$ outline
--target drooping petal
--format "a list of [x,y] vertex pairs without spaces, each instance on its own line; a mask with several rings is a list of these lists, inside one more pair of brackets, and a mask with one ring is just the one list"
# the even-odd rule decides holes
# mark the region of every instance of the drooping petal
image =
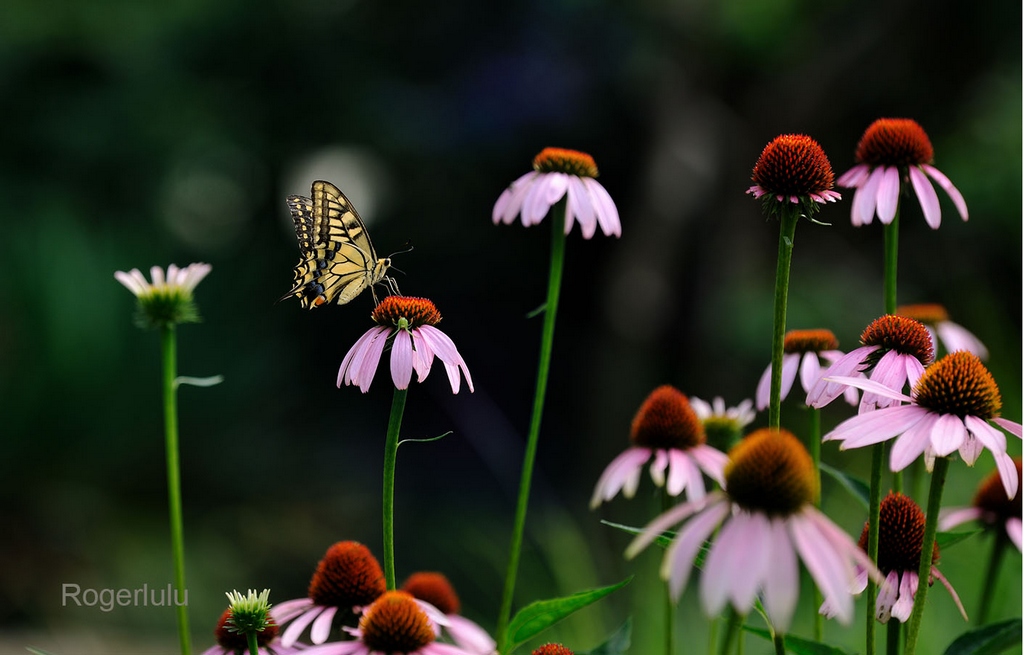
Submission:
[[1000,417],[996,417],[991,420],[1001,427],[1019,438],[1022,438],[1022,433],[1024,430],[1021,423],[1015,422]]
[[530,171],[520,177],[504,190],[496,202],[492,212],[492,220],[496,225],[499,221],[509,225],[521,211],[524,199],[531,186],[530,181],[539,174],[535,171]]
[[474,385],[466,363],[456,348],[454,342],[445,334],[434,326],[424,325],[417,328],[421,336],[428,344],[430,348],[444,364],[453,392],[458,393],[460,385],[459,370],[465,376],[470,392],[474,392]]
[[321,644],[326,641],[330,634],[333,619],[338,609],[337,607],[332,606],[326,608],[313,622],[310,631],[310,641],[314,644]]
[[956,591],[948,581],[938,569],[938,568],[932,565],[931,572],[932,577],[940,581],[950,594],[954,601],[961,615],[965,621],[969,621],[969,619],[965,609]]
[[762,514],[740,511],[723,525],[706,559],[700,590],[703,608],[709,616],[718,615],[730,600],[738,613],[744,615],[752,609],[756,592],[768,564],[767,551],[761,546],[768,529],[767,520]]
[[350,365],[350,372],[349,376],[353,384],[358,385],[362,393],[367,392],[373,379],[388,339],[390,329],[382,327],[375,330],[375,334],[368,343],[364,344],[361,353],[357,353]]
[[664,512],[649,523],[627,548],[624,554],[626,559],[631,559],[635,556],[671,526],[681,522],[693,514],[702,511],[706,506],[724,502],[725,496],[719,492],[707,496],[701,501],[680,504]]
[[661,487],[665,485],[665,473],[668,467],[669,461],[668,451],[662,449],[656,449],[654,452],[654,458],[649,469],[651,478],[655,485]]
[[408,330],[400,329],[396,332],[392,347],[390,363],[390,367],[393,381],[397,389],[407,389],[411,380],[413,369],[413,360],[412,339]]
[[982,510],[976,507],[971,506],[949,510],[941,512],[938,527],[938,531],[948,531],[957,526],[966,522],[980,519],[982,515]]
[[822,379],[830,382],[871,392],[875,395],[910,403],[914,400],[911,397],[888,386],[869,379],[865,377],[835,376],[827,375],[827,371],[825,375]]
[[571,174],[567,179],[567,196],[565,233],[569,233],[574,218],[579,222],[582,234],[585,239],[589,239],[595,234],[597,226],[596,210],[582,179]]
[[941,415],[928,414],[920,421],[906,430],[894,443],[890,455],[890,470],[895,472],[902,470],[926,451],[931,443],[931,434]]
[[835,361],[824,373],[808,394],[806,404],[820,409],[842,394],[847,385],[841,383],[833,382],[828,378],[835,378],[851,376],[861,371],[866,358],[878,348],[877,346],[865,346],[853,350]]
[[956,207],[959,214],[964,221],[968,221],[968,209],[965,201],[962,195],[946,176],[933,166],[923,163],[922,167],[928,175],[938,183],[940,187],[947,192]]
[[860,187],[867,180],[870,173],[870,167],[865,164],[858,164],[853,167],[844,173],[837,179],[836,184],[841,187],[850,188]]
[[901,576],[898,597],[892,608],[892,616],[898,619],[901,623],[905,623],[909,618],[913,609],[914,597],[917,591],[919,581],[917,572],[911,571],[904,571]]
[[854,416],[841,423],[833,430],[825,435],[824,441],[837,440],[844,442],[841,448],[861,447],[890,439],[902,433],[929,415],[929,411],[914,405],[900,405]]
[[563,173],[551,172],[538,174],[524,200],[522,212],[524,224],[529,225],[539,224],[549,212],[550,208],[564,196],[568,185],[567,179],[568,175]]
[[772,519],[770,523],[770,532],[764,542],[765,549],[769,551],[768,559],[770,563],[765,572],[763,590],[765,608],[777,630],[788,631],[799,596],[799,573],[797,553],[790,540],[788,532],[782,520]]
[[[881,384],[898,393],[902,392],[907,380],[907,366],[903,356],[895,350],[889,350],[879,360],[870,374],[869,379],[874,382]],[[870,411],[874,409],[888,407],[894,404],[891,396],[885,395],[880,397],[871,391],[865,391],[861,401],[860,412]]]
[[447,616],[449,623],[447,630],[457,645],[479,655],[489,655],[495,651],[496,643],[492,637],[478,624],[460,615],[453,614]]
[[853,577],[852,566],[839,555],[831,545],[826,536],[822,534],[813,520],[803,513],[798,513],[790,517],[787,524],[793,541],[801,558],[824,597],[831,600],[836,611],[836,616],[841,623],[848,624],[853,617],[853,600],[848,588]]
[[724,485],[724,469],[729,460],[727,455],[713,447],[703,444],[689,450],[688,453],[697,463],[704,472],[706,474],[720,485]]
[[881,222],[887,225],[891,223],[895,216],[899,198],[900,186],[899,169],[895,166],[882,167],[884,171],[877,193],[877,213]]
[[945,347],[947,352],[954,352],[960,350],[965,350],[973,353],[983,360],[988,359],[988,350],[976,336],[965,328],[951,321],[942,321],[935,326],[938,335]]
[[615,204],[607,190],[596,180],[592,178],[583,178],[583,184],[587,189],[593,201],[598,222],[606,236],[621,237],[621,226],[619,214]]
[[941,414],[931,428],[931,446],[936,456],[947,456],[960,448],[967,435],[967,431],[963,422],[958,416],[951,414]]
[[888,575],[883,585],[880,586],[876,599],[875,616],[876,620],[884,624],[888,622],[891,616],[893,607],[899,597],[900,589],[900,576],[898,571],[892,570]]
[[756,406],[759,412],[767,408],[770,402],[770,388],[772,367],[770,363],[760,378],[756,389],[755,396]]
[[306,611],[313,603],[312,599],[307,597],[282,602],[273,605],[270,610],[270,615],[278,625],[282,625],[288,622],[293,618]]
[[818,353],[814,352],[806,352],[800,359],[800,375],[801,385],[805,392],[809,392],[821,377],[822,370]]
[[678,496],[685,488],[687,492],[687,499],[692,502],[702,499],[705,495],[705,489],[701,472],[688,454],[678,450],[673,449],[668,451],[670,465],[667,489],[670,496]]
[[1004,453],[1001,454],[993,453],[1002,483],[1007,493],[1007,498],[1012,499],[1016,494],[1020,484],[1020,480],[1018,478],[1017,469],[1012,458],[1008,455]]
[[871,173],[862,187],[860,187],[855,195],[853,211],[856,211],[858,215],[854,221],[855,225],[866,225],[870,224],[874,216],[876,208],[878,192],[879,187],[885,174],[885,167],[876,167]]
[[1005,454],[1007,446],[1005,437],[1003,433],[978,417],[967,415],[963,420],[966,427],[984,446],[995,454],[998,453]]
[[784,354],[782,360],[782,371],[781,378],[780,399],[785,399],[790,391],[797,375],[800,363],[800,355],[797,353]]
[[910,180],[921,205],[924,216],[928,225],[934,229],[939,229],[941,218],[941,213],[938,198],[933,187],[926,177],[917,166],[911,165],[909,168]]
[[313,605],[310,609],[290,623],[281,636],[281,644],[286,648],[291,647],[298,639],[307,626],[325,609],[323,606]]
[[[603,501],[610,500],[621,490],[628,479],[633,475],[639,483],[639,474],[644,464],[650,458],[651,450],[644,448],[630,448],[619,455],[607,466],[596,484],[591,500],[590,506],[593,510]],[[626,496],[631,497],[632,493]]]
[[435,355],[429,338],[424,338],[421,328],[416,328],[410,331],[410,335],[413,343],[412,360],[413,367],[417,374],[417,381],[422,383],[428,375],[432,365]]
[[[681,529],[666,552],[660,571],[661,577],[668,581],[670,596],[677,601],[685,588],[692,570],[695,558],[707,539],[732,510],[730,504],[722,495],[714,496],[714,502],[710,504]],[[689,504],[683,506],[694,506]]]
[[1012,517],[1006,520],[1006,528],[1008,536],[1018,549],[1018,551],[1022,551],[1022,521],[1020,518]]

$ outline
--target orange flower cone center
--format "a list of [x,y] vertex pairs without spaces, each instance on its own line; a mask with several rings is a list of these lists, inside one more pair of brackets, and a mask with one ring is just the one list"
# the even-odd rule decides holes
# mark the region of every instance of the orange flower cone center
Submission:
[[534,158],[533,165],[534,169],[541,173],[559,172],[582,177],[596,178],[598,174],[596,163],[591,155],[574,150],[548,147],[543,150]]
[[652,392],[644,401],[633,420],[631,430],[631,441],[638,446],[655,449],[671,449],[686,450],[705,443],[706,437],[703,425],[684,394],[670,385],[663,385]]
[[726,490],[731,499],[748,511],[762,512],[774,516],[788,516],[800,510],[805,504],[813,502],[818,492],[813,463],[807,451],[797,438],[788,431],[765,428],[753,432],[737,444],[729,453],[729,461],[724,472]]
[[965,351],[958,351],[947,355],[927,369],[914,388],[914,394],[917,404],[940,414],[952,414],[960,417],[973,416],[986,420],[998,416],[1001,409],[1001,397],[997,386],[992,376],[975,354]]
[[915,120],[886,118],[877,120],[867,128],[856,149],[856,161],[872,166],[899,166],[918,165],[930,163],[933,158],[933,149],[927,134]]
[[393,654],[404,654],[416,651],[434,641],[434,632],[427,616],[419,606],[411,595],[403,591],[389,591],[383,595],[369,608],[360,621],[359,627],[362,632],[362,640],[374,652]]

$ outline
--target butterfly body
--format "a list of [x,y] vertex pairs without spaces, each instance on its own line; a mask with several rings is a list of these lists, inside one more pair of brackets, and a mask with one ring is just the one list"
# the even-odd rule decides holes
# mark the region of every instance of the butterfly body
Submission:
[[295,195],[287,197],[287,203],[291,212],[300,251],[300,259],[294,270],[294,286],[283,298],[297,296],[303,308],[309,309],[333,302],[347,304],[369,286],[376,302],[374,285],[383,282],[394,291],[394,282],[386,273],[391,264],[390,258],[378,258],[363,222],[352,204],[336,186],[327,181],[316,181],[312,184],[311,197]]

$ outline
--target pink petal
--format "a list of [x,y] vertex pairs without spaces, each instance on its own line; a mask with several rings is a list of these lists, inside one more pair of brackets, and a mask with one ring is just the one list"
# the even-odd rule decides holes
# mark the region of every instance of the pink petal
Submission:
[[941,213],[938,198],[933,187],[926,177],[917,166],[912,165],[909,167],[910,179],[921,205],[926,221],[932,229],[939,229],[941,218]]
[[408,389],[413,369],[412,340],[408,330],[398,329],[393,342],[390,363],[390,367],[393,381],[397,389]]
[[787,631],[792,619],[799,595],[799,571],[797,554],[791,542],[783,520],[774,519],[769,522],[771,530],[764,542],[764,547],[769,553],[768,558],[771,564],[765,572],[763,588],[765,608],[777,630]]
[[895,472],[901,470],[907,466],[925,451],[931,443],[931,434],[935,425],[939,421],[940,415],[928,413],[920,422],[909,428],[894,442],[890,455],[890,469]]
[[413,343],[412,358],[413,367],[417,374],[417,382],[423,382],[428,375],[434,359],[435,355],[428,338],[424,338],[422,330],[423,325],[418,328],[413,329],[410,334]]
[[922,167],[928,175],[938,183],[948,194],[956,207],[959,214],[964,221],[968,221],[968,210],[965,200],[961,194],[946,176],[933,166],[925,164]]
[[871,173],[868,179],[863,186],[859,188],[855,195],[853,211],[857,212],[857,219],[853,220],[855,225],[865,225],[870,224],[874,216],[876,207],[878,190],[885,173],[885,167],[876,167]]
[[460,386],[459,370],[465,376],[470,392],[474,391],[472,379],[464,360],[456,348],[454,343],[448,336],[433,326],[425,325],[418,328],[421,336],[428,344],[430,348],[444,364],[453,393],[458,393]]
[[967,431],[962,420],[958,416],[950,414],[942,414],[935,422],[931,430],[931,446],[936,456],[942,457],[947,456],[960,448],[967,435]]
[[1017,473],[1016,467],[1012,458],[1004,453],[1000,454],[993,453],[997,466],[1001,480],[1006,491],[1008,499],[1014,499],[1020,484]]
[[879,348],[876,346],[865,346],[856,349],[844,355],[833,363],[824,373],[808,394],[806,404],[816,408],[822,408],[843,393],[847,384],[834,382],[827,378],[850,376],[859,372],[863,366],[864,359]]
[[904,571],[901,576],[898,597],[892,608],[892,616],[904,624],[908,620],[912,612],[914,601],[919,582],[918,573],[911,571]]
[[456,644],[465,649],[480,655],[489,655],[495,651],[496,643],[484,629],[473,621],[459,615],[449,615],[447,618],[449,622],[447,630]]
[[721,613],[727,601],[731,601],[736,610],[743,616],[752,609],[757,589],[770,563],[767,550],[761,547],[768,529],[768,523],[763,514],[740,511],[723,525],[706,559],[700,590],[703,608],[710,617]]
[[608,465],[597,482],[590,503],[591,510],[595,508],[603,501],[610,500],[621,490],[625,481],[640,470],[650,457],[651,451],[645,448],[630,448],[619,455]]
[[687,452],[697,463],[707,476],[724,486],[724,469],[729,460],[726,454],[706,444],[702,444],[691,449]]
[[982,515],[982,510],[974,506],[941,511],[938,526],[938,531],[948,531],[957,526],[969,521],[981,519]]
[[770,402],[770,388],[772,367],[770,363],[759,380],[755,394],[756,406],[759,412],[767,408]]
[[780,389],[780,399],[785,399],[788,395],[796,378],[798,372],[800,361],[800,355],[796,353],[784,354],[782,360],[781,388]]
[[1008,536],[1018,549],[1018,551],[1022,551],[1022,519],[1013,517],[1006,520],[1006,528]]
[[634,557],[657,537],[670,527],[681,522],[693,514],[701,511],[706,507],[716,503],[724,503],[725,495],[717,492],[708,496],[704,500],[692,503],[685,503],[678,505],[664,512],[649,523],[627,548],[624,555],[627,560]]
[[565,195],[567,188],[567,175],[563,173],[540,173],[534,181],[531,189],[525,197],[522,212],[524,224],[529,225],[539,224],[548,213],[551,207]]
[[819,531],[815,522],[806,514],[798,513],[790,517],[787,523],[792,539],[801,558],[824,597],[833,603],[838,620],[847,625],[853,617],[853,603],[848,584],[853,579],[852,566],[834,548],[826,536]]
[[895,390],[888,386],[864,377],[846,377],[827,375],[821,379],[842,385],[868,391],[876,395],[906,402],[913,402],[913,399],[905,394]]
[[500,221],[509,225],[521,211],[524,198],[532,186],[529,182],[539,174],[535,171],[530,171],[520,177],[504,190],[495,204],[492,213],[492,221],[496,224]]
[[996,417],[991,420],[1007,431],[1019,438],[1022,437],[1022,423],[1014,422],[1000,417]]
[[950,594],[954,601],[961,615],[965,621],[969,621],[966,611],[956,591],[939,570],[934,566],[931,567],[931,575],[942,583]]
[[[685,588],[694,566],[694,560],[708,538],[731,511],[731,505],[722,495],[716,495],[714,504],[709,505],[680,530],[666,552],[660,572],[662,578],[668,580],[670,596],[676,601]],[[688,504],[684,506],[692,506],[695,504]]]
[[895,216],[898,204],[900,188],[900,180],[898,167],[890,166],[882,169],[884,173],[878,189],[877,198],[877,213],[879,218],[882,223],[887,225],[891,223]]
[[270,614],[274,621],[280,625],[288,622],[293,618],[306,611],[313,603],[312,599],[307,597],[286,601],[273,605],[270,611]]
[[867,179],[870,173],[870,169],[868,165],[864,164],[858,164],[841,175],[836,182],[836,185],[847,188],[853,188],[862,186]]
[[810,391],[821,377],[822,370],[818,353],[814,352],[806,352],[800,359],[800,378],[802,387],[806,393]]
[[891,617],[893,606],[899,597],[900,583],[898,571],[892,570],[888,575],[883,585],[880,586],[876,599],[875,618],[882,623],[887,623]]
[[326,641],[329,636],[333,619],[336,613],[338,608],[332,606],[325,609],[315,620],[312,625],[310,632],[310,641],[314,644],[321,644]]
[[903,405],[883,409],[852,417],[841,423],[823,438],[824,441],[837,440],[846,442],[841,446],[842,449],[866,446],[890,439],[902,433],[929,415],[929,411],[915,405]]
[[293,645],[305,629],[325,608],[323,606],[313,605],[309,610],[288,625],[281,637],[282,646],[287,648]]
[[994,453],[1006,453],[1006,439],[1002,432],[998,430],[985,421],[977,417],[968,415],[963,420],[966,427],[985,447]]
[[574,217],[579,222],[582,234],[585,239],[590,239],[596,231],[597,223],[595,208],[581,178],[571,174],[567,179],[568,184],[565,223],[565,229],[566,235],[570,232]]
[[988,358],[988,350],[977,337],[965,328],[951,321],[942,321],[935,328],[948,353],[960,350],[965,350],[973,353],[983,360]]
[[687,492],[687,499],[691,502],[702,499],[705,495],[705,491],[702,474],[688,454],[678,450],[673,449],[668,451],[668,456],[670,463],[669,475],[667,489],[670,496],[678,496],[685,488]]
[[590,194],[595,207],[598,222],[606,236],[621,237],[621,226],[619,214],[615,204],[607,190],[598,182],[592,178],[584,178],[583,182]]

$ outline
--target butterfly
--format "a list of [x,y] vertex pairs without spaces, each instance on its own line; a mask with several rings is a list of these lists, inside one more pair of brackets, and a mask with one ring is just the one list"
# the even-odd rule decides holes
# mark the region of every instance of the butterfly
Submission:
[[391,258],[378,258],[362,220],[348,198],[331,182],[315,180],[312,184],[311,197],[292,195],[287,198],[297,237],[301,257],[294,270],[294,286],[281,300],[298,295],[302,308],[309,309],[336,301],[339,305],[348,303],[369,286],[376,304],[377,298],[373,286],[383,281],[392,293],[397,293],[397,285],[386,273],[391,264]]

